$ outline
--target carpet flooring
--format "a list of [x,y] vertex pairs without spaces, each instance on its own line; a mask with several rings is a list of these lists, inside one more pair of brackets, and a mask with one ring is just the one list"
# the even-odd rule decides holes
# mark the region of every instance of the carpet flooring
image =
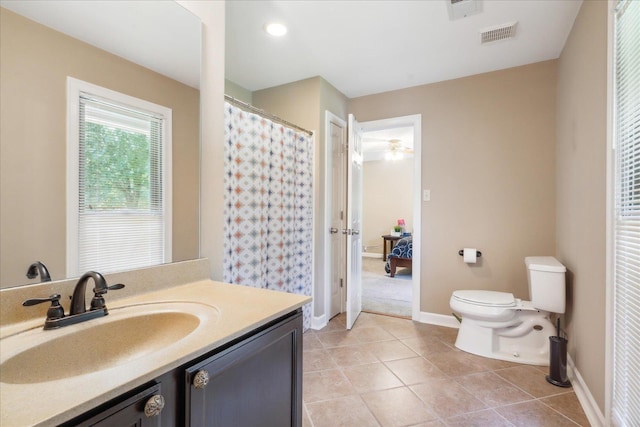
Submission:
[[395,277],[391,278],[384,270],[385,264],[381,258],[362,257],[362,307],[364,311],[404,317],[410,317],[412,308],[412,282],[411,269],[405,268],[401,268],[396,271]]

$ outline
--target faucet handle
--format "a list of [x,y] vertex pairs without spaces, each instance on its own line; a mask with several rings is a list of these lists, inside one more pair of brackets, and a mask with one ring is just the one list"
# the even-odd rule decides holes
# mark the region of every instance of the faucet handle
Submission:
[[60,294],[54,294],[47,298],[39,298],[29,299],[23,302],[22,306],[31,306],[47,302],[51,302],[51,306],[49,308],[47,312],[47,319],[59,319],[64,317],[64,311],[63,307],[59,303],[61,296]]
[[123,284],[115,284],[101,289],[95,288],[93,289],[94,295],[91,302],[91,310],[104,309],[106,308],[104,299],[103,295],[109,290],[116,290],[124,288],[126,286]]
[[116,290],[124,288],[125,286],[124,284],[118,283],[120,284],[116,284],[109,286],[100,289],[96,288],[93,289],[94,294],[97,296],[104,295],[102,294],[107,293],[108,290]]

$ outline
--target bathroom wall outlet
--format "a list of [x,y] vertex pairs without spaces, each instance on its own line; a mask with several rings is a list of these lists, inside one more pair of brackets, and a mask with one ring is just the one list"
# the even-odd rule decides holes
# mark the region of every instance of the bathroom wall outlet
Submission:
[[423,190],[423,201],[430,201],[431,196],[430,194],[430,190]]

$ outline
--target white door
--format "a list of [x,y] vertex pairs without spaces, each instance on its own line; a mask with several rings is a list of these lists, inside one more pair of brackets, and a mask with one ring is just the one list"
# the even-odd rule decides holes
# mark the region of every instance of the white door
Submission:
[[362,309],[362,283],[361,279],[362,271],[362,251],[361,236],[362,214],[362,175],[363,171],[362,144],[362,129],[353,115],[349,114],[348,120],[347,199],[347,228],[343,231],[347,236],[347,316],[346,323],[347,329],[351,329]]
[[330,282],[331,286],[329,319],[340,313],[344,312],[345,290],[344,284],[346,276],[346,267],[345,263],[346,251],[346,237],[341,231],[346,228],[345,206],[346,202],[346,141],[345,122],[334,117],[330,119],[329,127],[330,135],[329,144],[330,142],[329,152],[331,156],[330,227],[329,231],[330,235]]

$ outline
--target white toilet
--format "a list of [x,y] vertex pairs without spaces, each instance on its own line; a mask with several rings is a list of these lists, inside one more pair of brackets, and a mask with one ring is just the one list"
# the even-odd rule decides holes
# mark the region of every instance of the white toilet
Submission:
[[527,267],[529,290],[531,301],[523,301],[516,298],[510,293],[480,290],[462,290],[454,291],[450,300],[450,306],[454,312],[460,315],[462,319],[455,346],[463,351],[490,358],[537,365],[549,365],[549,336],[556,336],[556,330],[549,318],[550,313],[564,313],[566,300],[565,283],[566,267],[553,257],[544,257],[525,257],[525,263]]

